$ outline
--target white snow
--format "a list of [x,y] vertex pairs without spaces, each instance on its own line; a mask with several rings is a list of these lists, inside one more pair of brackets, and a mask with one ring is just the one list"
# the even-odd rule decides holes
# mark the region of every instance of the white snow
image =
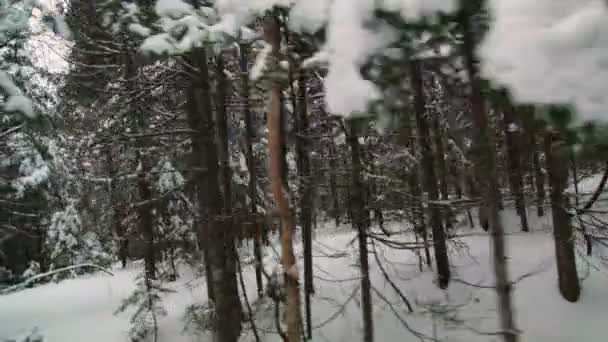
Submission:
[[297,32],[302,32],[315,33],[321,29],[327,22],[330,3],[328,0],[307,0],[305,1],[298,1],[290,11],[290,19],[289,24],[290,28]]
[[23,95],[16,95],[12,96],[9,96],[4,105],[4,110],[11,112],[18,112],[24,115],[29,118],[35,118],[36,116],[31,99]]
[[251,69],[250,74],[250,78],[252,81],[256,81],[260,79],[263,75],[267,67],[267,61],[272,51],[272,46],[266,42],[262,42],[263,46],[261,50],[257,53],[255,61]]
[[172,18],[178,18],[182,17],[191,13],[193,9],[191,5],[188,4],[181,0],[157,0],[155,7],[155,12],[161,17],[166,16]]
[[[434,276],[430,271],[419,272],[415,254],[411,251],[400,251],[377,247],[379,258],[392,279],[413,305],[415,312],[410,314],[381,274],[374,256],[370,253],[374,306],[375,339],[387,342],[417,340],[395,317],[391,308],[381,297],[386,298],[403,320],[413,329],[425,335],[451,341],[489,342],[500,339],[478,334],[472,330],[491,333],[497,330],[496,297],[493,289],[474,287],[463,283],[491,286],[493,282],[490,241],[488,235],[479,231],[464,229],[457,241],[467,244],[467,248],[456,248],[462,244],[450,243],[453,280],[447,292],[439,290],[432,284]],[[578,303],[572,304],[561,299],[556,284],[556,272],[554,264],[554,247],[548,223],[531,216],[532,233],[508,233],[506,238],[512,279],[522,279],[513,287],[518,328],[523,331],[522,341],[550,341],[554,342],[599,341],[605,329],[605,309],[608,305],[608,290],[605,285],[607,279],[604,271],[590,270],[583,260],[579,260],[579,268],[583,283],[582,297]],[[127,341],[129,326],[128,315],[113,316],[113,312],[134,288],[136,273],[141,271],[142,263],[135,263],[126,270],[115,270],[115,276],[98,274],[46,285],[0,297],[0,340],[24,333],[38,327],[46,342]],[[350,342],[361,340],[361,314],[359,304],[357,253],[353,243],[355,236],[347,226],[335,231],[328,225],[318,230],[314,246],[316,294],[313,298],[314,341]],[[168,285],[178,292],[163,296],[163,305],[169,314],[160,321],[159,342],[178,342],[207,341],[205,337],[182,333],[182,315],[189,304],[202,302],[206,297],[204,283],[200,280],[193,281],[190,272],[181,272],[183,277]],[[274,331],[272,304],[258,301],[255,305],[259,328]],[[252,264],[243,264],[250,301],[255,299],[255,284]],[[518,231],[516,214],[509,211],[505,218],[508,232]],[[272,253],[268,251],[264,264],[269,271],[275,268]],[[263,341],[281,341],[280,337],[273,334],[263,334]],[[387,229],[396,232],[406,227],[402,224],[390,224]],[[430,313],[430,309],[444,311],[444,315]],[[250,332],[241,340],[253,341]],[[296,245],[296,253],[301,256],[301,245]]]
[[151,34],[151,30],[149,28],[142,25],[138,23],[132,23],[128,25],[129,31],[130,31],[139,35],[143,37],[147,37]]
[[507,128],[508,132],[518,132],[520,130],[519,126],[515,123],[510,123],[508,127]]
[[603,92],[608,86],[608,6],[605,0],[531,0],[492,0],[490,4],[494,18],[490,31],[479,49],[484,76],[508,87],[517,101],[525,103],[552,104],[573,104],[581,120],[606,119],[605,109],[608,105],[608,99]]

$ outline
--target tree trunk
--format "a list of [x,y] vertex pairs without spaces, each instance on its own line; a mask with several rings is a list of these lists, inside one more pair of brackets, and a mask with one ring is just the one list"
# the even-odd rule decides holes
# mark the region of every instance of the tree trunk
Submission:
[[351,121],[349,124],[350,131],[347,137],[349,145],[351,149],[352,175],[351,202],[353,218],[353,223],[356,228],[358,233],[359,253],[359,259],[361,270],[361,292],[363,323],[363,342],[373,342],[374,338],[371,290],[371,284],[369,272],[368,249],[367,245],[368,213],[365,207],[365,201],[364,197],[365,191],[361,178],[361,155],[356,126],[355,122]]
[[537,216],[541,217],[544,216],[545,190],[545,175],[542,169],[541,164],[540,158],[541,152],[535,136],[532,137],[534,143],[534,147],[533,162],[535,177],[536,194]]
[[437,203],[439,196],[435,172],[432,147],[429,128],[425,116],[425,97],[423,89],[422,72],[420,62],[416,60],[411,60],[411,83],[414,94],[414,106],[418,131],[418,144],[422,150],[423,165],[424,173],[424,183],[425,189],[428,195],[430,222],[433,235],[434,248],[438,279],[438,284],[441,289],[447,288],[450,278],[450,273],[446,242],[445,232],[441,222],[441,214],[440,209]]
[[568,171],[568,160],[566,149],[560,146],[561,141],[556,133],[550,132],[546,132],[545,137],[545,149],[547,164],[547,168],[551,190],[551,203],[554,231],[555,251],[557,266],[559,290],[563,297],[570,302],[577,302],[580,296],[580,287],[577,273],[574,248],[574,233],[572,228],[570,215],[568,214],[569,202],[568,198],[563,193],[567,185]]
[[[411,196],[407,197],[405,202],[411,212],[411,219],[413,223],[416,237],[421,236],[423,240],[427,267],[431,267],[432,260],[431,260],[426,223],[424,212],[422,205],[422,190],[420,184],[420,179],[417,165],[413,165],[407,172],[407,183]],[[409,115],[404,113],[401,119],[401,126],[399,132],[399,144],[408,149],[410,154],[415,155],[415,138],[412,133],[412,121]]]
[[482,90],[482,84],[479,76],[477,63],[474,53],[474,33],[471,27],[471,21],[474,14],[471,10],[472,3],[462,0],[463,10],[462,14],[463,36],[463,53],[465,61],[465,65],[470,81],[470,100],[476,131],[475,143],[477,148],[478,159],[478,176],[484,176],[480,179],[482,187],[482,200],[488,204],[487,213],[491,234],[494,268],[498,298],[498,310],[500,319],[501,333],[505,342],[517,342],[518,338],[512,305],[511,295],[512,289],[506,262],[506,251],[503,226],[499,216],[499,199],[497,195],[498,187],[496,164],[496,158],[491,138]]
[[[447,201],[449,200],[448,180],[448,172],[446,164],[442,132],[439,119],[439,113],[435,113],[432,120],[434,135],[433,134],[435,148],[437,157],[437,167],[439,178],[439,187],[442,200]],[[451,205],[448,204],[444,205],[444,210],[443,214],[446,230],[451,230],[453,226],[452,222],[453,218],[451,207]]]
[[[138,208],[139,220],[139,232],[144,241],[144,260],[146,279],[156,279],[156,259],[154,241],[155,237],[154,228],[154,220],[152,216],[152,191],[150,183],[147,177],[151,167],[149,157],[145,149],[149,147],[147,139],[140,139],[138,142],[138,149],[136,153],[137,171],[137,186],[141,203]],[[136,84],[137,70],[130,51],[125,51],[125,78],[130,89],[136,89]],[[138,130],[145,131],[148,126],[146,118],[146,113],[140,108],[138,103],[132,103],[137,108],[131,108],[134,112],[136,122]]]
[[329,144],[329,166],[330,164],[329,177],[330,189],[332,200],[332,212],[335,222],[336,228],[340,223],[340,217],[339,196],[337,185],[336,174],[337,167],[335,146],[332,140]]
[[[215,131],[210,94],[210,83],[206,52],[202,49],[196,49],[191,54],[192,64],[199,69],[199,75],[193,79],[193,83],[189,92],[190,103],[189,111],[196,110],[188,115],[191,123],[199,133],[195,138],[200,148],[202,164],[198,164],[204,171],[204,175],[199,192],[200,203],[202,219],[208,221],[207,231],[204,233],[205,245],[208,255],[209,272],[207,274],[207,281],[211,283],[212,299],[215,305],[218,324],[215,331],[214,340],[218,342],[236,342],[240,336],[241,328],[241,308],[236,275],[236,255],[233,232],[225,226],[225,220],[222,215],[224,204],[220,187],[220,179],[219,160],[215,142]],[[220,101],[219,107],[223,106]]]
[[[287,330],[287,342],[299,342],[301,334],[300,313],[300,307],[299,274],[293,248],[293,234],[295,230],[295,226],[288,200],[285,194],[282,167],[284,161],[281,135],[281,84],[274,83],[270,90],[270,106],[267,114],[268,142],[270,165],[270,172],[271,188],[281,220],[281,259],[283,268],[285,272],[285,280],[287,296],[287,308],[286,312]],[[267,43],[271,44],[273,57],[278,58],[281,44],[281,34],[278,19],[273,16],[266,16],[264,23],[264,37]]]
[[304,260],[304,277],[305,299],[307,337],[312,339],[312,321],[310,297],[314,294],[313,271],[312,242],[312,186],[311,182],[309,149],[308,139],[305,135],[309,134],[308,127],[306,85],[306,77],[303,73],[298,80],[297,109],[296,117],[297,129],[296,149],[297,155],[297,165],[300,182],[299,186],[300,190],[300,197],[299,202],[301,219]]
[[118,197],[118,192],[117,185],[118,179],[116,179],[117,173],[116,164],[112,156],[113,154],[111,144],[105,149],[108,177],[110,178],[109,195],[111,201],[112,211],[112,221],[114,232],[118,241],[118,257],[121,262],[122,268],[126,268],[128,259],[128,244],[129,240],[126,231],[126,227],[122,224],[123,212],[121,209],[120,199]]
[[[240,67],[242,75],[242,93],[244,104],[243,109],[243,113],[246,129],[246,140],[247,148],[246,153],[247,165],[249,172],[249,176],[248,191],[250,199],[250,210],[254,216],[257,212],[257,173],[255,165],[255,160],[253,152],[253,142],[255,134],[252,119],[250,96],[249,69],[248,68],[248,56],[249,46],[242,44],[240,47]],[[256,235],[254,239],[255,271],[258,296],[262,297],[264,293],[262,268],[263,266],[261,236]]]
[[509,181],[512,194],[515,198],[516,211],[520,218],[521,227],[522,231],[527,232],[529,231],[525,202],[523,186],[523,173],[521,159],[521,152],[519,148],[519,142],[522,137],[520,130],[515,121],[515,111],[506,94],[502,94],[502,99],[503,125],[506,138],[506,143],[509,165]]

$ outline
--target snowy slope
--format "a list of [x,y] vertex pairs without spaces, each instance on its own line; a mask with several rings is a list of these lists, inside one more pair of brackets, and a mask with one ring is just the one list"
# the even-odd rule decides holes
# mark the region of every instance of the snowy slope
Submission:
[[[493,279],[488,236],[481,232],[464,230],[459,238],[451,244],[454,280],[446,293],[432,285],[433,275],[430,271],[419,272],[417,258],[413,252],[379,249],[379,256],[393,280],[414,306],[414,313],[410,314],[378,270],[374,256],[369,256],[373,271],[372,282],[378,292],[372,294],[374,298],[375,337],[379,341],[415,341],[420,340],[405,329],[402,323],[427,336],[436,336],[443,341],[499,341],[498,337],[490,334],[496,331],[495,295],[492,289],[482,287],[491,286]],[[514,286],[518,326],[523,332],[522,341],[543,342],[599,341],[606,322],[604,313],[608,305],[607,275],[605,271],[590,270],[581,259],[578,272],[584,278],[582,295],[579,303],[571,304],[561,299],[556,286],[553,244],[546,222],[532,218],[533,233],[511,233],[507,238],[512,278],[524,278]],[[43,286],[0,297],[0,341],[38,327],[48,342],[114,342],[127,341],[128,317],[112,315],[122,299],[132,291],[137,266],[126,270],[117,270],[114,276],[100,274]],[[315,244],[316,295],[313,302],[313,324],[317,327],[314,341],[352,342],[361,340],[361,318],[358,288],[354,233],[342,232],[318,235]],[[164,304],[169,314],[161,321],[159,342],[209,341],[208,336],[190,336],[182,334],[182,316],[187,305],[205,299],[204,284],[191,282],[192,276],[187,274],[172,286],[178,292],[165,297]],[[258,327],[266,332],[274,330],[271,306],[264,302],[253,305],[257,309]],[[255,286],[252,266],[245,266],[245,276],[250,300],[255,298]],[[513,232],[518,231],[515,215],[509,214],[505,219]],[[274,333],[264,333],[263,341],[281,341]],[[253,341],[252,336],[248,335],[242,340]],[[394,317],[396,311],[404,322]],[[386,298],[390,305],[383,301],[378,294]],[[399,230],[399,225],[393,225],[392,230]],[[268,263],[273,256],[269,252]]]

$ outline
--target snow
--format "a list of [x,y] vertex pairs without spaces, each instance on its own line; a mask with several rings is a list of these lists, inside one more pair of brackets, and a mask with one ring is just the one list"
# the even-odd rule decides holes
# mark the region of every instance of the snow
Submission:
[[407,20],[417,20],[422,17],[433,17],[438,12],[449,13],[458,10],[458,2],[454,0],[380,0],[380,7],[386,10],[394,12],[399,12],[402,17]]
[[129,31],[130,31],[139,35],[143,37],[147,37],[151,34],[151,30],[148,28],[138,23],[132,23],[128,25]]
[[[410,327],[424,335],[450,341],[488,342],[498,340],[472,331],[495,332],[498,324],[495,309],[495,290],[467,285],[491,286],[493,282],[491,247],[488,235],[477,230],[464,229],[454,243],[449,244],[454,280],[447,291],[441,291],[432,284],[434,276],[430,271],[419,272],[414,252],[393,250],[376,245],[379,258],[392,279],[412,304],[415,313],[409,313],[381,274],[374,256],[370,253],[371,277],[374,288],[374,319],[376,338],[383,341],[417,340],[395,317],[392,309],[381,297],[386,298],[393,308]],[[554,260],[554,247],[548,223],[531,216],[532,233],[518,233],[516,214],[509,210],[506,220],[510,272],[513,279],[520,279],[513,288],[518,328],[523,331],[522,341],[544,341],[561,342],[601,340],[605,325],[604,313],[608,303],[608,290],[605,286],[606,273],[590,269],[583,259],[579,260],[579,268],[583,283],[582,297],[578,303],[572,304],[561,299],[557,287]],[[115,270],[115,277],[100,273],[25,290],[0,297],[0,340],[28,332],[37,327],[47,342],[110,341],[127,341],[129,322],[127,313],[117,316],[112,314],[120,304],[135,288],[135,277],[144,265],[138,262],[123,270]],[[348,226],[334,230],[328,225],[318,230],[313,252],[316,276],[313,309],[314,341],[348,342],[361,340],[361,314],[358,302],[360,294],[356,250],[353,243],[354,235]],[[163,305],[168,315],[160,320],[159,342],[168,341],[183,342],[206,341],[205,337],[182,332],[184,312],[190,304],[202,302],[206,296],[204,283],[189,272],[181,271],[182,277],[176,283],[164,284],[177,291],[163,296]],[[254,302],[259,328],[273,330],[272,304],[263,302]],[[254,301],[256,291],[252,264],[243,264],[249,299]],[[265,264],[270,272],[276,265],[272,252],[266,251]],[[407,227],[403,224],[393,223],[386,227],[395,233]],[[268,334],[263,337],[264,341],[281,341],[279,336]],[[301,257],[301,245],[296,245],[296,253]],[[252,336],[246,335],[241,340],[253,341]],[[431,309],[445,313],[430,313]]]
[[24,115],[29,118],[35,118],[36,116],[34,110],[32,101],[28,97],[21,95],[17,95],[13,96],[9,96],[4,105],[4,110],[11,112],[18,112]]
[[495,19],[479,50],[483,75],[501,85],[507,86],[516,100],[523,103],[552,104],[573,104],[581,120],[605,119],[605,109],[608,105],[604,90],[608,85],[608,7],[604,0],[581,0],[577,1],[561,0],[512,0],[508,1],[492,0],[490,4]]
[[298,1],[290,12],[290,18],[289,25],[291,29],[297,32],[306,32],[314,34],[320,30],[327,22],[330,2],[326,0],[307,0],[305,1]]
[[266,69],[267,65],[267,61],[272,51],[272,45],[265,42],[262,42],[263,46],[261,50],[257,53],[255,61],[251,69],[250,74],[250,78],[252,81],[256,81],[260,79],[263,75]]
[[191,13],[193,9],[191,5],[188,4],[181,0],[157,0],[155,7],[155,12],[161,17],[166,16],[172,18],[179,18],[187,15]]
[[508,127],[507,128],[508,132],[513,132],[511,133],[518,132],[519,132],[520,129],[518,125],[514,123],[510,123]]

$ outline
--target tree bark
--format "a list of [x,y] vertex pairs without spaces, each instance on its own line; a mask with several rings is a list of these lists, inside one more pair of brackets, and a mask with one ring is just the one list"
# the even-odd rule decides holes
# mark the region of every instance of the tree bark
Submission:
[[519,142],[522,137],[520,130],[515,121],[515,110],[506,94],[502,94],[502,101],[503,123],[504,133],[506,137],[506,143],[509,166],[509,181],[512,195],[515,197],[515,204],[517,213],[520,218],[521,229],[525,232],[529,231],[523,187],[523,173],[521,159],[521,152],[519,148]]
[[129,240],[127,235],[125,226],[122,223],[124,213],[121,209],[120,199],[118,197],[118,192],[117,185],[118,179],[116,179],[117,173],[116,163],[114,162],[111,144],[105,149],[108,177],[110,178],[109,193],[112,209],[112,225],[118,241],[118,257],[121,262],[122,268],[126,268],[128,260],[128,244]]
[[424,173],[424,183],[425,189],[428,195],[429,207],[430,223],[433,235],[434,248],[438,279],[438,284],[441,289],[447,288],[450,278],[450,273],[446,242],[445,232],[441,220],[441,212],[437,202],[439,199],[439,192],[437,186],[437,179],[435,173],[432,146],[428,124],[425,118],[425,109],[426,105],[422,79],[422,73],[420,62],[416,60],[410,61],[411,83],[414,94],[414,107],[416,118],[418,138],[418,144],[422,150],[423,165]]
[[337,156],[336,155],[335,146],[332,140],[329,144],[329,166],[330,164],[329,177],[330,189],[332,200],[332,212],[336,227],[340,225],[340,216],[339,195],[337,185],[336,175],[337,165],[336,160]]
[[554,231],[555,251],[557,266],[559,290],[562,295],[567,301],[574,302],[578,301],[580,294],[580,286],[577,273],[574,248],[574,234],[571,222],[571,218],[567,211],[569,207],[569,200],[563,193],[567,185],[568,171],[568,158],[565,149],[560,146],[561,141],[556,133],[547,131],[545,135],[545,149],[547,164],[547,168],[551,190],[551,202],[553,225]]
[[474,32],[471,27],[471,22],[474,12],[472,3],[462,0],[462,13],[463,42],[462,46],[466,69],[470,80],[470,100],[474,122],[477,129],[475,140],[478,158],[478,176],[484,176],[480,179],[482,187],[482,200],[487,203],[487,215],[491,235],[495,278],[498,297],[498,308],[500,320],[501,333],[505,342],[517,342],[518,338],[512,305],[512,287],[508,272],[506,261],[507,260],[503,226],[499,216],[499,206],[497,173],[494,146],[491,142],[490,132],[484,99],[482,93],[482,85],[474,52],[475,47],[474,38]]
[[[417,165],[413,165],[406,176],[408,186],[411,196],[407,198],[406,202],[411,212],[411,216],[414,226],[415,234],[422,236],[427,266],[430,268],[432,263],[428,241],[428,235],[424,210],[422,206],[422,190],[420,184],[420,178]],[[402,122],[399,134],[399,143],[406,148],[408,148],[411,154],[415,156],[415,138],[413,137],[411,124],[412,122],[408,114],[404,114],[402,117]]]
[[225,203],[222,197],[220,182],[219,160],[215,142],[216,133],[210,95],[210,80],[205,49],[196,49],[190,54],[192,64],[199,69],[199,74],[193,80],[189,94],[190,102],[189,111],[196,111],[189,114],[190,121],[198,132],[195,138],[200,148],[202,167],[205,172],[199,192],[199,196],[202,218],[208,222],[207,229],[204,233],[205,245],[208,255],[207,262],[209,266],[206,280],[211,283],[212,299],[215,304],[218,324],[214,333],[214,340],[218,342],[236,342],[240,336],[242,315],[236,273],[236,254],[233,232],[227,228],[223,213]]
[[300,196],[299,200],[304,258],[304,279],[306,319],[307,337],[312,339],[312,319],[310,297],[314,294],[313,271],[312,240],[312,187],[310,169],[310,160],[307,133],[308,135],[308,127],[306,85],[306,77],[303,73],[298,79],[297,110],[297,137],[296,142],[297,164],[299,179],[299,188]]
[[[288,200],[285,194],[282,167],[284,161],[283,154],[281,120],[281,92],[282,88],[280,84],[273,83],[270,90],[270,106],[267,114],[268,142],[270,165],[270,172],[271,188],[281,220],[281,259],[283,268],[285,272],[285,280],[287,296],[287,309],[286,313],[287,329],[287,342],[299,342],[301,334],[300,313],[300,307],[299,274],[293,248],[293,234],[295,230],[295,226]],[[272,54],[274,58],[278,58],[281,44],[281,34],[278,19],[273,16],[267,16],[264,21],[264,40],[272,46]]]
[[361,155],[356,126],[352,120],[349,124],[348,143],[351,149],[352,186],[351,191],[351,203],[353,219],[353,223],[356,228],[358,233],[359,255],[359,259],[361,270],[361,302],[363,321],[363,342],[373,342],[374,338],[373,323],[373,317],[371,291],[371,284],[369,272],[369,263],[368,256],[367,235],[369,219],[369,215],[365,207],[365,201],[364,197],[365,191],[361,178]]
[[[254,216],[257,212],[257,171],[255,165],[255,160],[253,152],[253,141],[255,134],[252,119],[250,96],[250,86],[249,77],[248,58],[249,46],[242,44],[240,47],[240,66],[242,77],[242,93],[244,104],[243,109],[243,113],[246,129],[246,140],[247,148],[246,153],[247,165],[249,172],[249,176],[248,191],[250,199],[250,210]],[[262,268],[263,266],[261,236],[256,236],[254,240],[255,272],[258,297],[262,297],[264,293]]]
[[[140,139],[138,142],[138,149],[136,153],[137,171],[137,186],[140,200],[142,203],[138,208],[139,219],[138,230],[144,241],[144,261],[146,280],[156,279],[156,256],[154,243],[155,238],[154,225],[154,220],[152,216],[152,189],[149,181],[147,177],[151,167],[149,157],[145,149],[149,147],[147,139]],[[124,56],[125,60],[125,77],[131,90],[136,88],[135,79],[137,76],[137,69],[135,65],[130,51],[126,51]],[[145,131],[147,127],[146,113],[140,108],[138,103],[132,104],[138,130]]]

